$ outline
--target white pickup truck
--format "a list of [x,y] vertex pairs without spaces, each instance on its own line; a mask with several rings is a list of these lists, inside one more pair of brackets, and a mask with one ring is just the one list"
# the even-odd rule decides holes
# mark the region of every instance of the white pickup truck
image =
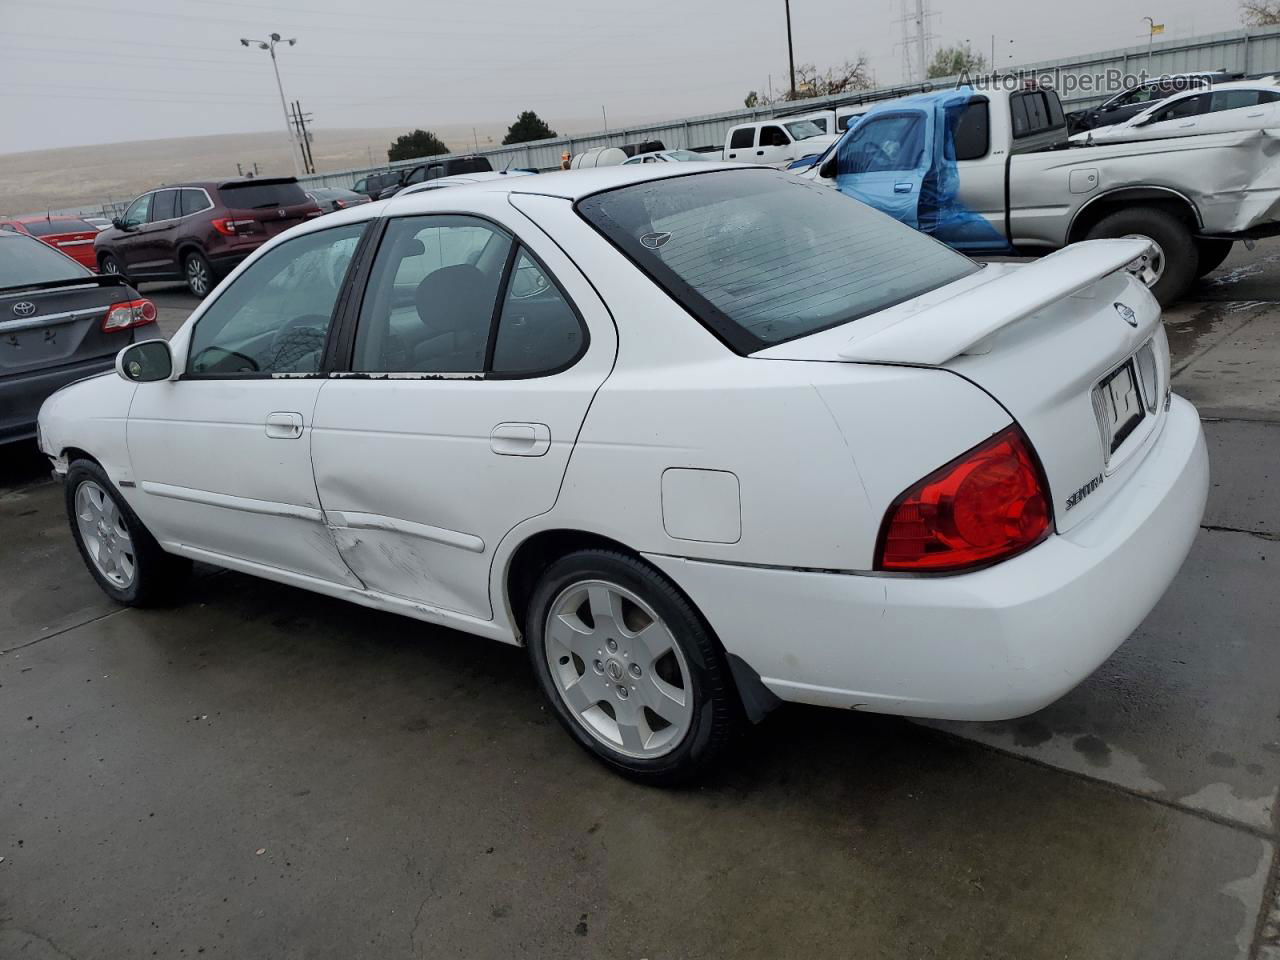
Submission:
[[1164,305],[1179,299],[1196,279],[1214,269],[1226,258],[1234,241],[1280,234],[1280,131],[1259,130],[1090,146],[1069,144],[1061,103],[1053,90],[1031,89],[979,91],[966,87],[909,97],[873,108],[803,176],[817,178],[956,248],[975,255],[1047,253],[1081,239],[1135,237],[1149,241],[1149,253],[1131,266]]

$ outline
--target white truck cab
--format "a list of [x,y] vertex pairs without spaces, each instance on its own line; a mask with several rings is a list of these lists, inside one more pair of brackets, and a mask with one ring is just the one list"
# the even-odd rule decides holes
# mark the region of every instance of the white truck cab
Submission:
[[727,132],[724,150],[724,160],[783,167],[801,157],[823,153],[839,136],[825,133],[810,120],[799,118],[776,118],[776,119],[736,125]]

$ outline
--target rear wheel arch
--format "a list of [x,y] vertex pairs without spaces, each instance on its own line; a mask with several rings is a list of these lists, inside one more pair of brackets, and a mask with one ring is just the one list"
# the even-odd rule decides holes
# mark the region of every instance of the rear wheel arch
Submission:
[[746,716],[752,723],[757,723],[782,702],[762,684],[758,673],[740,657],[728,651],[705,615],[679,582],[646,562],[639,552],[607,536],[578,529],[559,528],[541,531],[530,536],[514,550],[508,562],[504,583],[504,591],[511,622],[522,640],[528,633],[526,620],[530,604],[542,573],[559,559],[584,550],[595,550],[619,553],[652,568],[657,575],[668,582],[686,601],[729,664],[734,693]]
[[596,549],[613,551],[639,558],[638,552],[617,541],[605,536],[578,529],[559,528],[541,531],[531,535],[517,546],[508,560],[504,580],[504,598],[508,606],[511,621],[521,636],[527,632],[526,617],[530,600],[542,571],[557,559],[579,550]]
[[1179,192],[1170,188],[1150,186],[1119,188],[1092,198],[1076,213],[1068,230],[1067,243],[1082,241],[1100,221],[1119,211],[1139,207],[1160,209],[1174,217],[1185,225],[1193,235],[1202,227],[1199,211],[1191,200]]

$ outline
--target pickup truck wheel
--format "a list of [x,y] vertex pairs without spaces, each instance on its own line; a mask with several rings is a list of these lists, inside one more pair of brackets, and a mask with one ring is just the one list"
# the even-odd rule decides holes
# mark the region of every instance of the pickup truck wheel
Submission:
[[529,602],[526,641],[534,673],[556,717],[579,744],[618,773],[641,782],[659,785],[682,781],[705,770],[724,748],[738,722],[740,708],[727,662],[714,637],[686,598],[656,570],[636,558],[605,550],[582,550],[555,561],[545,570]]
[[1203,277],[1219,267],[1227,258],[1233,248],[1233,241],[1222,239],[1198,239],[1196,243],[1199,255],[1199,263],[1197,273],[1197,277]]
[[1190,231],[1185,224],[1165,211],[1154,208],[1135,207],[1118,211],[1104,218],[1088,232],[1086,239],[1134,238],[1149,240],[1154,246],[1153,252],[1129,265],[1130,271],[1145,283],[1162,306],[1172,305],[1185,294],[1198,275],[1199,252]]

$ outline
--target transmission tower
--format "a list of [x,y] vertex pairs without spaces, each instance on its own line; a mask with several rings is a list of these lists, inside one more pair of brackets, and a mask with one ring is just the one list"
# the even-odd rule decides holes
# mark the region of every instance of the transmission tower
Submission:
[[903,81],[924,81],[932,56],[931,41],[937,36],[930,31],[930,22],[935,15],[931,9],[929,0],[901,0],[901,15],[899,19],[902,29],[901,41]]

